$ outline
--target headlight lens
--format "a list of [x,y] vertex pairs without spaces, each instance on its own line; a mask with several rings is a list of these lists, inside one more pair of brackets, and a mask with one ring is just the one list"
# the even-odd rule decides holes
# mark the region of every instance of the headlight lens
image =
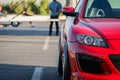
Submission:
[[83,44],[94,46],[96,46],[107,47],[107,46],[105,42],[102,38],[88,35],[77,35],[76,37],[77,41]]

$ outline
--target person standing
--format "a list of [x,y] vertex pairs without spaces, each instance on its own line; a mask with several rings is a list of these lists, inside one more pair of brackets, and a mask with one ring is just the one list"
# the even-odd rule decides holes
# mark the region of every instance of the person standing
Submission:
[[0,16],[5,16],[5,15],[2,11],[2,6],[0,4]]
[[[49,6],[49,10],[51,11],[50,18],[51,19],[58,19],[59,17],[60,12],[62,11],[62,7],[61,3],[55,0],[52,0],[54,1],[50,3]],[[53,34],[52,33],[52,29],[53,23],[54,21],[50,21],[49,31],[49,35]],[[59,33],[59,26],[58,21],[55,21],[56,26],[56,35],[60,34]]]

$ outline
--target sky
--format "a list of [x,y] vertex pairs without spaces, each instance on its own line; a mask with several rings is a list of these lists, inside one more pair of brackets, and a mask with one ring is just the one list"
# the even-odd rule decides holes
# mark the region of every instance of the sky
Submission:
[[[18,0],[0,0],[0,3],[8,3],[12,1],[20,1]],[[57,1],[61,2],[64,7],[65,4],[65,0],[57,0]],[[42,0],[37,0],[39,4],[39,2]],[[51,2],[53,0],[48,0]]]

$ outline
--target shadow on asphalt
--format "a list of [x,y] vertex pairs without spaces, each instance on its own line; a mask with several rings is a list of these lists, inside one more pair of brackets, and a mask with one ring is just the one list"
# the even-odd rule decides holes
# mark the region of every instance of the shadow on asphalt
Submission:
[[60,77],[57,73],[57,68],[55,67],[48,67],[34,66],[19,65],[9,64],[0,64],[0,80],[31,80],[32,77],[35,69],[37,67],[43,68],[40,80],[61,80],[61,75]]
[[[45,29],[33,28],[0,28],[0,35],[10,35],[23,36],[49,36],[49,29]],[[56,32],[53,28],[52,35],[53,36],[57,36],[55,34]]]

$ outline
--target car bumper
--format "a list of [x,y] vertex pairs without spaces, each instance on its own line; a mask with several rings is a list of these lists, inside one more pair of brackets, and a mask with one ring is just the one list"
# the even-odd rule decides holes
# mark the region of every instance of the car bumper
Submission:
[[[71,42],[68,42],[69,47],[68,49],[70,62],[71,68],[71,80],[120,80],[120,72],[116,67],[111,60],[109,55],[114,54],[112,53],[117,53],[114,55],[119,55],[119,52],[116,52],[114,49],[110,48],[109,48],[93,47],[80,44],[76,42],[75,43]],[[91,72],[84,70],[82,70],[80,60],[77,60],[79,59],[75,56],[78,55],[84,55],[86,56],[95,57],[95,59],[93,59],[99,61],[99,59],[103,61],[99,63],[100,62],[95,62],[98,63],[103,71],[104,72],[100,72],[100,74],[98,70],[98,73]],[[84,67],[88,66],[87,70],[88,69],[90,68],[88,67],[94,68],[93,71],[97,70],[96,69],[96,68],[92,66],[93,67],[89,66],[90,64],[86,63],[86,64],[82,66]],[[83,59],[82,64],[84,61]],[[86,59],[85,61],[87,62]],[[91,64],[91,66],[92,65],[94,64]],[[99,68],[98,69],[99,71]]]
[[71,80],[120,80],[120,75],[119,77],[120,74],[113,74],[107,75],[101,74],[99,75],[95,74],[81,73],[73,73],[71,77]]
[[0,24],[3,25],[10,25],[12,23],[8,21],[0,21]]

